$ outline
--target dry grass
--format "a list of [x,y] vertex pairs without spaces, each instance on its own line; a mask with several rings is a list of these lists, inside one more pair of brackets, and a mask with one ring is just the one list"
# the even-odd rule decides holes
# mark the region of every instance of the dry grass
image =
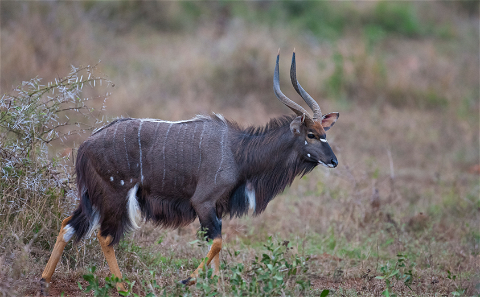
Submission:
[[[450,6],[439,3],[418,6],[421,12],[439,27],[447,26],[450,38],[432,36],[409,38],[399,35],[388,35],[371,45],[363,33],[352,29],[334,41],[326,42],[307,32],[303,34],[288,24],[255,22],[234,13],[221,18],[221,7],[212,6],[211,20],[199,19],[197,25],[177,23],[185,7],[176,3],[165,6],[170,15],[164,30],[156,28],[155,16],[147,15],[149,22],[131,21],[128,29],[112,16],[103,22],[91,19],[102,14],[102,7],[93,5],[91,10],[79,3],[17,3],[2,4],[1,50],[1,93],[10,92],[11,86],[36,76],[51,80],[67,72],[69,65],[87,65],[102,61],[99,67],[116,85],[106,105],[107,116],[149,117],[177,120],[215,111],[244,125],[263,125],[268,118],[288,112],[274,97],[271,84],[276,49],[282,47],[281,76],[283,90],[290,98],[298,98],[289,84],[288,75],[291,48],[296,47],[299,82],[319,101],[323,112],[339,111],[342,117],[327,135],[341,164],[336,170],[316,169],[274,200],[261,216],[224,220],[225,249],[221,257],[223,263],[249,263],[262,252],[262,245],[270,235],[294,243],[294,252],[311,256],[308,273],[314,289],[333,289],[335,296],[380,295],[385,288],[385,281],[373,278],[382,274],[381,268],[398,260],[397,254],[404,254],[415,276],[411,292],[400,280],[393,288],[400,295],[445,295],[465,289],[465,295],[474,295],[479,278],[480,256],[480,186],[477,166],[480,162],[479,129],[478,14],[465,18],[461,8],[453,11]],[[189,244],[195,237],[199,224],[195,223],[180,230],[161,230],[148,225],[122,242],[117,252],[121,269],[130,280],[150,280],[149,271],[156,271],[157,284],[170,287],[193,270],[206,250]],[[45,208],[29,210],[12,222],[1,222],[6,228],[0,234],[3,239],[0,263],[2,267],[0,290],[4,295],[35,294],[38,280],[59,228],[62,208],[71,209],[75,201],[57,200],[58,206],[35,238],[24,236],[34,215],[45,215]],[[77,246],[68,245],[53,280],[51,295],[64,292],[71,296],[81,294],[76,283],[91,265],[97,265],[97,275],[108,276],[108,269],[96,241],[89,239]],[[350,7],[361,16],[370,15],[372,3]],[[99,95],[100,91],[88,89],[84,94],[87,98]],[[62,145],[67,148],[78,146],[78,140]],[[239,257],[231,257],[228,251],[240,251]]]

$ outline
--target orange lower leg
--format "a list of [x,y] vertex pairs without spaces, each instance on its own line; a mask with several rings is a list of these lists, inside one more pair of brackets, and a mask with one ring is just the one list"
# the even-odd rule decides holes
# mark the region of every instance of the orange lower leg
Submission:
[[55,244],[54,248],[45,268],[42,274],[42,278],[46,283],[50,283],[51,278],[60,259],[64,249],[67,243],[64,238],[66,232],[65,227],[68,223],[72,217],[70,216],[62,221],[61,228]]
[[[209,265],[212,260],[214,260],[214,271],[215,275],[218,275],[219,269],[219,253],[222,247],[222,240],[221,238],[217,238],[213,240],[213,243],[206,257],[207,257],[206,265]],[[204,268],[205,261],[202,261],[196,270],[192,273],[191,277],[193,282],[194,282],[194,277],[195,279],[198,275],[200,270]]]
[[218,276],[219,275],[220,267],[220,260],[219,255],[220,255],[219,253],[213,258],[212,262],[213,260],[212,266],[214,270],[213,274],[214,276]]
[[[120,270],[115,256],[115,252],[112,246],[109,246],[110,243],[112,239],[110,235],[106,237],[101,236],[100,231],[99,231],[97,235],[97,237],[100,243],[103,252],[110,270],[110,271],[115,277],[122,278],[122,274]],[[123,283],[117,283],[117,290],[120,291],[126,291],[125,287]]]

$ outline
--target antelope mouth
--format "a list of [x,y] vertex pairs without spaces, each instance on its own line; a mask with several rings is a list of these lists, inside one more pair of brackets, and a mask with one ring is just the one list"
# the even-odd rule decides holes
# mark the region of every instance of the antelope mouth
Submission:
[[327,164],[320,160],[316,160],[315,158],[311,158],[313,157],[309,154],[307,154],[307,157],[310,158],[309,162],[316,163],[318,165],[320,164],[321,165],[328,168],[335,168],[336,166],[336,165],[329,163],[331,164]]
[[323,162],[319,160],[318,159],[318,164],[320,164],[324,166],[325,167],[330,168],[334,168],[337,167],[332,164],[328,164],[328,165]]

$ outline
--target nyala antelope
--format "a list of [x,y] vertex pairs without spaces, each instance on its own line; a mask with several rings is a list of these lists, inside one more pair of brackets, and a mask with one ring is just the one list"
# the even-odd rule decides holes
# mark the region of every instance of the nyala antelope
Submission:
[[[98,228],[97,236],[111,272],[117,277],[122,278],[113,247],[127,232],[138,228],[141,221],[151,221],[158,225],[175,228],[192,223],[198,217],[208,239],[214,240],[204,262],[182,283],[192,284],[205,263],[212,266],[215,275],[219,275],[219,255],[222,245],[221,230],[222,222],[221,218],[228,214],[232,217],[246,215],[251,208],[255,215],[262,213],[270,201],[292,183],[295,177],[309,172],[320,164],[332,169],[339,164],[327,140],[325,132],[331,128],[339,117],[338,112],[322,115],[319,105],[297,82],[294,51],[290,71],[291,81],[295,89],[313,111],[313,117],[303,108],[282,93],[279,84],[279,53],[277,57],[273,82],[274,92],[280,101],[296,114],[273,119],[264,127],[251,127],[244,129],[219,115],[199,116],[189,120],[174,122],[150,119],[118,119],[95,132],[79,147],[76,160],[76,175],[80,204],[70,217],[64,219],[54,249],[42,275],[41,283],[44,293],[67,242],[74,237],[76,242]],[[117,284],[117,290],[125,290],[124,284]]]

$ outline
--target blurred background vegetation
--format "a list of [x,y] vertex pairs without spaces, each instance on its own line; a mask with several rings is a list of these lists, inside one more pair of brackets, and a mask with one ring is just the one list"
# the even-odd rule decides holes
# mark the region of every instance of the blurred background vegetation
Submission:
[[[15,87],[37,76],[42,84],[67,76],[72,68],[98,64],[95,70],[113,83],[115,87],[84,87],[81,93],[97,109],[104,107],[104,121],[122,116],[178,120],[215,112],[244,125],[263,125],[269,118],[290,112],[273,95],[272,84],[275,55],[281,48],[280,75],[283,93],[305,106],[289,83],[288,71],[292,50],[296,48],[298,80],[319,103],[323,112],[340,111],[341,117],[328,136],[339,159],[340,167],[330,171],[321,168],[297,182],[282,197],[278,197],[261,217],[228,220],[224,225],[226,242],[236,249],[249,249],[242,244],[254,246],[243,260],[246,264],[269,234],[303,243],[304,252],[314,255],[312,283],[315,288],[332,287],[381,292],[385,285],[356,287],[348,282],[348,274],[359,278],[368,269],[379,272],[379,259],[388,262],[402,251],[415,263],[419,283],[416,292],[474,292],[478,277],[480,242],[479,69],[479,1],[262,1],[248,2],[212,1],[206,2],[102,1],[1,1],[0,5],[1,61],[0,94],[16,94]],[[2,179],[2,211],[10,207],[5,199],[21,201],[22,217],[13,212],[1,216],[3,248],[0,264],[6,265],[10,284],[0,288],[4,292],[23,292],[19,284],[39,278],[62,219],[76,204],[75,197],[66,198],[59,192],[38,193],[37,205],[57,205],[51,210],[35,214],[24,191],[12,194],[11,180]],[[135,280],[135,268],[153,269],[135,248],[138,244],[144,248],[161,236],[161,249],[148,249],[149,253],[177,259],[178,266],[163,267],[163,277],[158,271],[158,281],[165,285],[184,274],[197,264],[187,259],[203,257],[203,253],[184,246],[196,231],[194,226],[181,232],[150,229],[123,242],[121,246],[126,274]],[[68,247],[59,269],[70,273],[59,277],[67,282],[92,264],[104,265],[98,249],[91,241],[77,247]],[[61,158],[70,167],[74,164],[69,154],[88,134],[49,143],[45,158]],[[3,146],[14,137],[1,127]],[[34,224],[18,223],[34,219],[45,226],[31,229]],[[40,154],[24,156],[34,164]],[[23,255],[21,264],[11,265],[19,255]],[[98,119],[90,118],[90,126],[98,125]],[[28,269],[23,266],[29,258],[33,264]],[[7,163],[7,154],[1,154],[3,164]],[[91,253],[90,261],[85,261],[85,253]],[[180,252],[170,255],[173,246]],[[453,271],[462,278],[452,278]],[[106,91],[112,94],[104,101]]]
[[[439,2],[427,3],[375,1],[370,3],[317,1],[193,2],[120,1],[112,2],[84,1],[79,3],[46,2],[2,3],[1,19],[2,33],[2,68],[1,87],[4,93],[32,75],[50,79],[65,73],[70,65],[94,64],[101,60],[100,70],[118,83],[119,93],[109,103],[118,106],[108,111],[113,115],[153,112],[152,108],[143,109],[136,104],[140,98],[150,105],[176,105],[176,100],[193,101],[193,112],[203,111],[201,106],[209,104],[240,107],[251,97],[267,106],[281,110],[277,102],[271,99],[271,75],[276,49],[281,48],[284,56],[282,65],[286,71],[292,49],[296,47],[299,54],[300,79],[316,97],[348,104],[355,102],[369,105],[382,105],[386,103],[396,107],[443,108],[458,103],[459,111],[477,109],[478,81],[478,1]],[[155,111],[152,115],[163,117],[173,114],[164,106],[165,113]],[[284,75],[283,79],[286,84],[289,78]]]

